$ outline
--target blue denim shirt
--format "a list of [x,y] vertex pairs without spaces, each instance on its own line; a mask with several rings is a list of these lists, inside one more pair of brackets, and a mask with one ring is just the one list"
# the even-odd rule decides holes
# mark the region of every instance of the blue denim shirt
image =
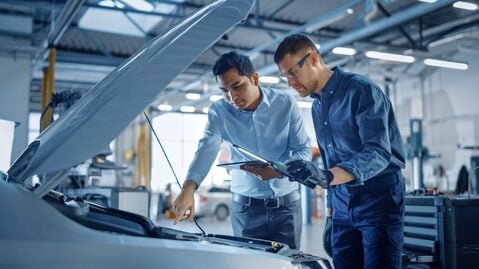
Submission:
[[325,168],[339,167],[354,175],[355,180],[347,184],[351,186],[363,185],[368,179],[405,168],[405,150],[391,102],[376,83],[364,76],[343,71],[341,68],[337,67],[320,94],[313,93],[310,97],[314,98],[312,113],[317,142],[320,148]]
[[[309,145],[309,141],[296,101],[284,91],[268,88],[260,88],[262,95],[262,100],[258,107],[255,111],[243,111],[235,108],[223,99],[217,101],[210,106],[208,112],[208,121],[203,137],[199,142],[197,151],[188,171],[186,179],[195,181],[199,186],[209,171],[217,155],[223,140],[232,144],[236,144],[253,152],[262,157],[272,161],[281,162],[296,159],[310,160],[311,156]],[[265,198],[282,196],[298,189],[298,183],[289,181],[286,177],[279,178],[266,181],[262,181],[250,173],[239,169],[234,169],[230,172],[232,177],[231,192],[255,198]],[[250,160],[252,159],[240,152],[235,148],[229,146],[231,153],[231,162]]]

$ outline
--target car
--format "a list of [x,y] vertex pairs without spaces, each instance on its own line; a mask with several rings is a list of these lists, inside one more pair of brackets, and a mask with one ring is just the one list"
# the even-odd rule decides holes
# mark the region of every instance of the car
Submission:
[[229,216],[230,212],[230,205],[232,201],[232,195],[230,191],[229,187],[217,186],[212,186],[200,192],[198,201],[194,201],[199,205],[195,206],[196,215],[202,217],[206,217],[215,216],[218,220],[223,221]]
[[[54,189],[62,183],[72,167],[97,154],[127,126],[161,91],[168,84],[203,52],[229,30],[247,17],[254,4],[254,0],[222,0],[210,4],[168,31],[165,35],[156,37],[96,85],[33,141],[16,160],[5,174],[0,172],[0,268],[172,268],[262,268],[331,268],[327,260],[291,249],[287,245],[277,242],[230,236],[185,232],[155,225],[150,219],[140,215],[89,202],[77,197],[70,198]],[[34,175],[47,175],[41,185],[31,185],[29,179]]]

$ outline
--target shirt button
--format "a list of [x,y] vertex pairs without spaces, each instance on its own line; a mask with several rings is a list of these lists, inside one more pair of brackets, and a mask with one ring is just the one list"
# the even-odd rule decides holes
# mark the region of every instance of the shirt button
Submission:
[[330,94],[333,94],[333,91],[330,91]]
[[325,120],[324,125],[328,125],[328,124]]
[[328,147],[332,147],[332,146],[331,142],[329,145],[328,143]]

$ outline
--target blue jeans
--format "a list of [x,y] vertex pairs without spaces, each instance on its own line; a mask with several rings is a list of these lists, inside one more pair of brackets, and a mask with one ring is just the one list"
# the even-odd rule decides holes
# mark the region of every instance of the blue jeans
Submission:
[[[405,191],[401,174],[397,172],[389,175],[371,179],[367,188],[347,187],[343,185],[334,188],[332,193],[333,217],[332,241],[333,261],[336,269],[347,268],[363,268],[372,269],[401,268],[401,255],[403,243],[404,209]],[[392,184],[383,186],[385,182],[392,182]],[[375,188],[374,184],[383,185]]]
[[299,249],[302,229],[302,221],[301,202],[299,192],[295,191],[297,194],[297,199],[283,201],[277,206],[270,204],[265,204],[263,199],[253,199],[253,198],[237,200],[233,199],[231,210],[231,218],[234,236],[247,237],[275,241],[287,244],[291,249]]

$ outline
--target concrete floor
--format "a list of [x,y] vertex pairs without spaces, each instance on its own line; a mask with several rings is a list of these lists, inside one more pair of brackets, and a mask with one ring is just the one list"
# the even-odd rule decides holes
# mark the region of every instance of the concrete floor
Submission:
[[[314,219],[311,224],[304,224],[303,227],[301,246],[300,250],[306,253],[318,256],[325,258],[329,258],[322,248],[322,235],[324,223],[324,219]],[[198,220],[199,224],[206,233],[211,234],[219,234],[232,235],[231,223],[229,218],[223,221],[219,221],[212,217],[205,217]],[[165,218],[161,218],[156,221],[157,225],[164,227],[173,228],[179,230],[196,233],[200,232],[193,222],[185,221],[176,225],[173,225],[173,220]],[[331,259],[328,260],[332,263]]]

